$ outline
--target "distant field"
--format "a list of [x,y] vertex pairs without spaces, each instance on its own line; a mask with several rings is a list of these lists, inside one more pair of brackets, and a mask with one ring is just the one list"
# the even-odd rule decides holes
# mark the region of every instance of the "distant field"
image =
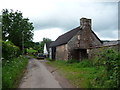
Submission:
[[37,51],[38,50],[31,49],[27,49],[27,53],[31,53],[29,54],[33,53],[36,53]]

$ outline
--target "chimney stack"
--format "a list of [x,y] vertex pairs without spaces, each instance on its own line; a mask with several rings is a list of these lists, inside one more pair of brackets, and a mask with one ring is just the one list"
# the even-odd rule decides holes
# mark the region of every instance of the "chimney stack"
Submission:
[[82,29],[86,28],[90,28],[91,30],[91,19],[83,18],[81,18],[80,21],[80,26]]

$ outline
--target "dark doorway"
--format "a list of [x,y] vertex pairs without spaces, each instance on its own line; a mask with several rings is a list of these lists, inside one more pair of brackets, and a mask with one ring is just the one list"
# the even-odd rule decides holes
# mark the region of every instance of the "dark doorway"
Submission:
[[88,58],[87,49],[76,49],[74,50],[73,59],[80,60],[87,59]]
[[52,47],[52,59],[55,60],[56,54],[56,47]]
[[88,58],[87,49],[80,49],[80,55],[81,53],[80,58],[81,60],[86,59]]

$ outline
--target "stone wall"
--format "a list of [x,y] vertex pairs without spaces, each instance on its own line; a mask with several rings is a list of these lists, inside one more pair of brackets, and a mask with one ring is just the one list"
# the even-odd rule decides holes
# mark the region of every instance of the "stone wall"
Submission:
[[78,34],[76,34],[68,43],[68,59],[79,59],[79,57],[80,55],[78,50],[74,50],[77,49],[79,46]]
[[68,51],[67,44],[59,46],[56,47],[56,60],[68,60]]
[[[85,58],[87,58],[88,54],[87,56],[87,48],[91,46],[92,47],[101,46],[102,44],[96,37],[92,32],[93,31],[89,31],[89,34],[87,30],[81,30],[83,31],[79,31],[68,43],[68,59],[74,59],[81,60]],[[88,34],[90,35],[87,35]]]
[[103,52],[103,50],[108,49],[113,49],[117,51],[119,50],[119,48],[118,44],[116,45],[105,46],[93,48],[87,49],[88,53],[89,60],[90,59],[96,57],[98,53]]
[[55,58],[56,48],[55,47],[51,47],[50,49],[49,47],[49,58],[55,60]]

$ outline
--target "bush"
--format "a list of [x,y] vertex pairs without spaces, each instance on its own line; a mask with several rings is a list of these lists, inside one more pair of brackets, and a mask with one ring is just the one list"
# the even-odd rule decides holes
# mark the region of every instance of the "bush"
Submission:
[[21,57],[10,59],[12,60],[7,60],[7,61],[3,67],[2,70],[2,86],[3,90],[5,90],[9,88],[17,88],[17,84],[19,84],[19,79],[20,81],[22,74],[23,76],[23,72],[28,62],[28,59],[24,57],[20,56]]
[[4,60],[6,60],[10,59],[14,57],[18,57],[21,53],[20,49],[18,48],[20,47],[15,46],[12,42],[8,41],[1,41],[0,42],[2,42],[2,58],[3,56]]
[[[106,71],[106,76],[103,77],[106,77],[106,81],[105,79],[104,82],[103,81],[105,87],[107,87],[114,88],[119,87],[120,83],[119,81],[120,79],[120,59],[119,55],[120,53],[119,53],[113,49],[107,49],[103,50],[100,54],[99,52],[98,57],[95,58],[93,62],[95,66],[104,66]],[[100,81],[102,81],[101,75],[100,77],[99,75],[97,78],[101,78]]]

